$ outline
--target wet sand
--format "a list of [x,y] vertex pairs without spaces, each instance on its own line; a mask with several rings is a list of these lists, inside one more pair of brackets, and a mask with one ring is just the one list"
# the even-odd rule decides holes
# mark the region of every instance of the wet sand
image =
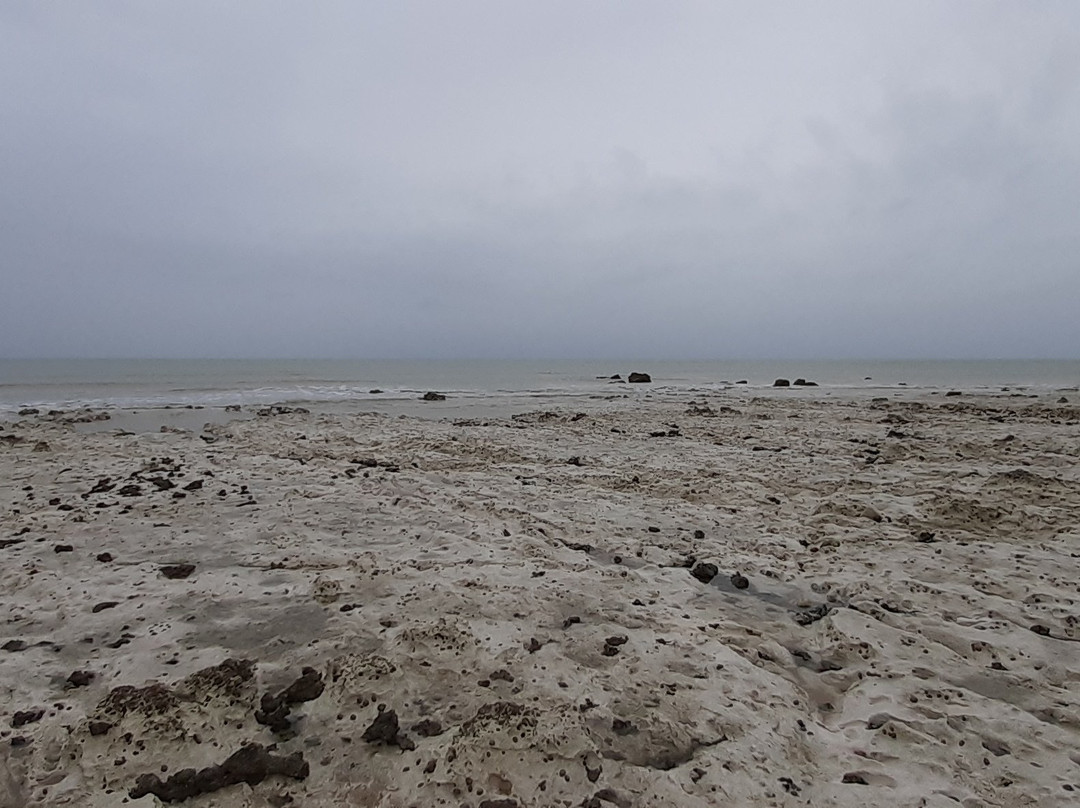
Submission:
[[1050,397],[833,398],[804,392],[797,397],[726,394],[583,402],[504,417],[423,418],[391,413],[255,413],[178,416],[163,432],[131,429],[131,415],[80,424],[38,416],[0,425],[0,647],[0,806],[157,804],[163,797],[201,806],[797,806],[1062,806],[1080,803],[1080,406]]

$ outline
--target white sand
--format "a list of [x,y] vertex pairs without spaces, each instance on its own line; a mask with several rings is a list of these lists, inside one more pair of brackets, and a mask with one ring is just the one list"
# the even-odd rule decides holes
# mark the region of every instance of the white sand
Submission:
[[[1080,804],[1080,409],[1050,399],[929,397],[923,402],[787,398],[779,393],[763,398],[711,396],[710,414],[687,414],[689,399],[594,403],[583,418],[573,411],[459,424],[386,415],[280,415],[211,426],[203,432],[81,433],[59,419],[28,419],[0,428],[0,540],[21,539],[0,549],[0,643],[17,650],[0,651],[0,806],[157,804],[157,797],[127,798],[140,775],[216,765],[249,741],[304,755],[311,775],[229,786],[184,803],[201,806],[605,806],[1060,806]],[[260,697],[296,680],[308,665],[324,678],[324,692],[291,708],[291,728],[278,736],[254,719]],[[394,710],[414,750],[362,740],[381,703]],[[252,677],[186,678],[230,658],[253,661]],[[687,556],[718,565],[719,576],[706,586],[685,567]],[[188,579],[167,580],[158,567],[174,562],[196,565]],[[424,718],[440,722],[442,733],[428,737],[412,728]],[[14,713],[37,709],[43,717],[13,729]],[[65,682],[74,670],[95,674],[85,687]],[[137,699],[115,688],[155,684]],[[83,497],[104,477],[113,488]],[[732,586],[733,573],[747,576],[748,589]]]

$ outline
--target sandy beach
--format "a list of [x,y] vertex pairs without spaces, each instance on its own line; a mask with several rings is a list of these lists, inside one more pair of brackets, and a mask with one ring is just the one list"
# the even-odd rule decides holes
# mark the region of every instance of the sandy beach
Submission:
[[30,415],[0,426],[0,806],[137,806],[184,800],[191,806],[470,806],[476,808],[683,806],[1069,806],[1080,797],[1080,396],[827,396],[801,394],[658,395],[651,400],[597,401],[491,419],[247,409],[235,420],[146,431],[115,428],[123,419],[75,424],[71,415]]

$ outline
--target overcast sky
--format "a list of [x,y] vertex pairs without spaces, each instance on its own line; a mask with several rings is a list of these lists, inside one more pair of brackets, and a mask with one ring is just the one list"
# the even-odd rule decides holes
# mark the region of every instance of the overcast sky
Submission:
[[1080,2],[1059,2],[559,2],[60,2],[0,0],[0,356],[654,357],[659,358],[1080,357]]

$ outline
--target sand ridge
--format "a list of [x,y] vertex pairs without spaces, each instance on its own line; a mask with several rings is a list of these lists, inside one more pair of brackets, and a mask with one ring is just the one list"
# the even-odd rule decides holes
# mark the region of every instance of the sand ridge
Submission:
[[[602,402],[490,419],[429,420],[378,414],[315,414],[282,410],[193,431],[79,433],[61,418],[28,418],[0,430],[2,600],[0,806],[153,804],[157,796],[130,797],[141,776],[205,769],[211,790],[189,798],[190,805],[553,806],[747,805],[1062,806],[1080,802],[1080,468],[1080,412],[1072,404],[1001,396],[907,399],[658,394],[642,400]],[[299,686],[311,699],[274,701],[303,678],[317,675],[322,688]]]

